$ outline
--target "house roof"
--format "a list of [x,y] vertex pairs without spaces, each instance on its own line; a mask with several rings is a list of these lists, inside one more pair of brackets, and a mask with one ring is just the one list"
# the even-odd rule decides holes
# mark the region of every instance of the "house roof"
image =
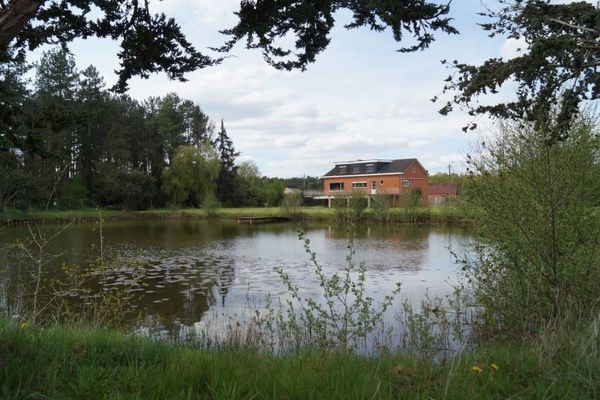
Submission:
[[442,183],[444,184],[430,184],[429,187],[429,195],[446,195],[450,194],[453,195],[457,195],[458,193],[458,189],[456,185],[451,183],[450,184],[446,183]]
[[404,172],[412,163],[417,161],[416,157],[409,159],[403,159],[393,160],[378,173],[385,173]]
[[350,161],[345,163],[339,162],[336,163],[335,167],[325,174],[324,177],[333,176],[343,176],[381,174],[402,173],[414,162],[418,162],[416,158],[412,158],[410,159],[384,160],[366,160]]

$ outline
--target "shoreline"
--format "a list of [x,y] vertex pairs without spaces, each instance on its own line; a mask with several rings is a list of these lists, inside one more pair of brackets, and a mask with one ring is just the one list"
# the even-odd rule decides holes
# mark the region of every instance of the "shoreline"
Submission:
[[[254,217],[267,218],[288,217],[291,222],[302,221],[344,222],[351,221],[351,210],[342,210],[317,207],[301,207],[287,212],[283,209],[278,207],[268,208],[221,208],[210,214],[205,209],[157,209],[140,211],[87,209],[83,210],[54,210],[46,211],[32,210],[28,211],[12,210],[0,213],[0,225],[9,226],[16,226],[30,224],[46,224],[91,223],[98,222],[100,218],[104,221],[180,220],[184,219],[193,220],[236,220],[243,217]],[[474,211],[461,207],[449,206],[447,207],[423,207],[393,208],[384,213],[378,213],[367,209],[356,222],[362,223],[394,223],[420,225],[453,225],[466,226],[473,223]]]

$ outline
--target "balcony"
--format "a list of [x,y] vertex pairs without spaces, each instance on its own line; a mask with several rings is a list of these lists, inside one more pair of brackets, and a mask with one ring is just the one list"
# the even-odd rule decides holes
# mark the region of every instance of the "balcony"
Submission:
[[374,195],[399,195],[401,192],[399,188],[387,188],[379,190],[374,194],[372,194],[370,189],[355,189],[344,191],[345,190],[335,191],[304,190],[304,197],[316,198],[317,197],[337,197],[350,196],[356,193],[363,192],[365,196]]

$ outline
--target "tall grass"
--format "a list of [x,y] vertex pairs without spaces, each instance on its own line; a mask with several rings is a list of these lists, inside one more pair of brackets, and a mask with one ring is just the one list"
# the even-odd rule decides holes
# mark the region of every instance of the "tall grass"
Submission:
[[245,349],[214,352],[129,336],[113,331],[63,326],[41,327],[20,325],[0,317],[0,396],[4,399],[47,398],[205,399],[430,399],[503,399],[507,398],[540,399],[596,399],[600,389],[598,346],[598,323],[594,322],[566,340],[558,337],[548,338],[543,348],[535,342],[490,343],[474,351],[436,362],[397,354],[381,354],[375,357],[313,351],[282,357],[271,356]]

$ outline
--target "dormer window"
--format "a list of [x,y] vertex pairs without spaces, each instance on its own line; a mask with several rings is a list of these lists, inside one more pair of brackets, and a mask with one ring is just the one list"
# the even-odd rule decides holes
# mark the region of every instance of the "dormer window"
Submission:
[[352,173],[354,174],[358,174],[360,171],[360,167],[358,165],[354,165],[352,169]]
[[339,166],[339,173],[342,174],[342,175],[347,173],[346,167],[345,165],[343,166]]
[[366,172],[369,173],[374,173],[375,171],[375,165],[373,164],[367,164],[366,167]]

